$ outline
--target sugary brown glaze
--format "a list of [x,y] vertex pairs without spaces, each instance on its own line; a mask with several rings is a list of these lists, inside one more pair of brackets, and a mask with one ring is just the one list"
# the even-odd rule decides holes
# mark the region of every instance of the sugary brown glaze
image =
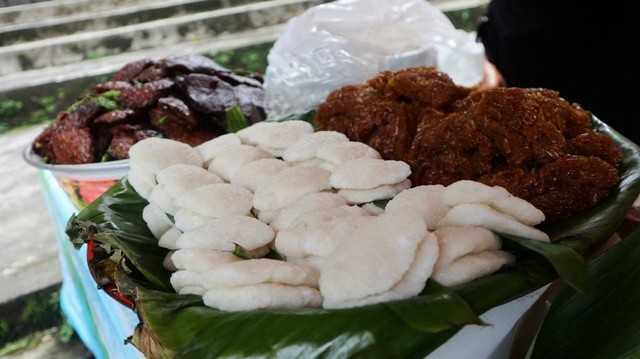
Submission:
[[261,76],[256,74],[238,74],[222,67],[210,59],[198,54],[167,58],[156,61],[145,59],[127,64],[114,74],[110,80],[96,85],[69,110],[60,112],[55,121],[36,137],[32,147],[34,152],[46,158],[51,164],[81,164],[128,158],[128,148],[139,140],[149,137],[163,137],[173,139],[194,146],[227,132],[225,126],[226,110],[234,106],[239,106],[251,124],[267,118],[262,105],[264,95]]
[[318,109],[315,119],[319,130],[333,130],[345,133],[352,140],[367,143],[379,151],[385,159],[402,160],[411,165],[413,185],[440,184],[447,185],[461,179],[469,179],[504,187],[512,193],[531,202],[545,213],[548,222],[565,217],[596,205],[609,194],[609,190],[619,181],[616,166],[622,161],[622,155],[610,138],[592,130],[591,115],[576,104],[571,104],[559,97],[557,92],[545,89],[497,88],[482,91],[456,86],[448,76],[428,67],[381,73],[363,85],[347,86],[333,92]]

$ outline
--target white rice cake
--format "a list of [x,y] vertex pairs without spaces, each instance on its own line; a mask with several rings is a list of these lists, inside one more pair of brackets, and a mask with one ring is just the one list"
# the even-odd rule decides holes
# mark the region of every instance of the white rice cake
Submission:
[[441,227],[432,233],[438,238],[438,242],[440,246],[440,255],[436,264],[436,269],[454,261],[458,258],[474,253],[490,250],[499,250],[501,247],[501,241],[498,235],[491,231],[483,227],[467,226],[454,226],[450,227]]
[[186,286],[181,288],[178,292],[178,294],[183,295],[194,295],[203,296],[206,292],[205,288],[201,286],[197,285],[195,286]]
[[320,209],[340,207],[347,204],[343,197],[335,193],[325,192],[318,192],[309,194],[303,197],[284,209],[270,222],[270,226],[277,232],[290,226],[297,217]]
[[262,258],[263,259],[253,259],[224,264],[212,268],[205,273],[204,279],[205,287],[210,288],[221,286],[242,286],[265,283],[276,283],[290,285],[299,285],[313,287],[318,287],[319,272],[315,269],[308,266],[294,264],[278,260]]
[[406,163],[402,161],[398,161],[368,158],[358,158],[343,163],[337,166],[331,175],[329,180],[332,187],[340,189],[370,189],[385,185],[393,185],[401,182],[405,180],[410,176],[411,172],[410,166]]
[[137,142],[130,147],[129,152],[130,162],[132,166],[140,167],[149,172],[155,175],[165,168],[173,164],[188,164],[201,167],[203,166],[203,161],[201,156],[197,150],[185,143],[165,138],[151,137]]
[[253,207],[252,212],[255,217],[256,217],[263,222],[269,224],[280,214],[282,210],[262,211],[259,210]]
[[367,158],[380,159],[382,158],[378,151],[366,144],[361,142],[351,141],[352,142],[326,144],[317,149],[316,157],[332,164],[338,165],[351,160],[359,158]]
[[149,195],[148,201],[152,204],[160,209],[164,212],[173,215],[176,213],[179,208],[174,199],[168,195],[163,184],[159,184],[154,187]]
[[166,212],[158,206],[152,205],[152,209],[153,209],[157,217],[167,224],[168,225],[172,227],[174,226],[174,223]]
[[199,187],[184,194],[176,198],[175,202],[179,207],[188,209],[201,215],[214,218],[232,215],[248,215],[252,209],[253,197],[252,193],[243,187],[236,185],[223,183],[221,184],[213,184]]
[[472,281],[473,280],[493,273],[504,266],[515,262],[515,258],[509,253],[498,250],[497,251],[489,250],[471,254],[461,257],[450,263],[435,270],[432,276],[433,279],[446,286],[452,286]]
[[224,264],[232,263],[244,260],[230,252],[214,250],[198,249],[188,249],[184,248],[175,251],[172,257],[172,260],[176,268],[183,270],[189,270],[204,273],[209,270]]
[[515,218],[522,223],[531,226],[541,223],[545,218],[544,213],[527,201],[521,198],[513,196],[505,188],[497,186],[492,187],[479,182],[468,180],[461,180],[447,186],[443,194],[442,199],[444,204],[451,207],[463,203],[483,203],[491,206]]
[[408,178],[403,181],[392,185],[381,185],[371,189],[340,189],[337,193],[341,196],[350,204],[360,204],[379,200],[392,198],[402,191],[410,188],[411,182]]
[[313,158],[311,159],[302,161],[292,162],[288,162],[294,167],[316,167],[324,169],[326,168],[323,168],[326,161],[317,158]]
[[176,228],[183,232],[193,229],[202,225],[212,219],[212,217],[205,216],[185,208],[180,208],[174,216],[175,224]]
[[416,252],[414,260],[409,269],[398,283],[394,285],[391,289],[382,293],[369,296],[364,298],[339,302],[334,302],[326,298],[323,303],[323,308],[337,308],[356,307],[395,300],[400,300],[416,296],[424,289],[427,280],[432,274],[434,270],[434,266],[439,254],[439,250],[437,238],[429,232],[426,237],[421,241]]
[[295,202],[308,194],[330,189],[329,180],[330,173],[319,168],[309,167],[292,167],[281,172],[262,181],[255,191],[253,199],[253,207],[261,211],[270,211],[279,210],[289,206]]
[[549,238],[547,234],[533,227],[525,225],[514,218],[504,213],[500,212],[485,204],[481,203],[467,203],[457,205],[451,208],[438,224],[438,227],[453,226],[478,226],[483,227],[498,233],[504,233],[527,238],[549,242]]
[[309,266],[319,271],[321,271],[325,264],[328,258],[324,257],[310,255],[305,257],[295,257],[287,258],[286,261],[295,264]]
[[178,270],[178,269],[175,265],[172,259],[172,256],[175,251],[169,251],[165,257],[162,264],[165,269],[171,272],[174,272]]
[[208,170],[216,174],[228,182],[232,180],[238,170],[243,166],[258,159],[273,158],[273,155],[263,150],[253,146],[247,145],[241,145],[232,147],[221,153],[212,160],[208,168]]
[[337,303],[360,299],[388,291],[401,281],[413,263],[418,246],[427,234],[426,226],[419,215],[410,213],[399,215],[386,213],[376,217],[354,231],[348,240],[343,240],[333,252],[322,269],[319,284],[321,292],[327,302],[332,303]]
[[247,163],[240,167],[231,179],[230,183],[239,185],[253,192],[263,180],[277,174],[290,167],[289,162],[274,158],[263,158]]
[[353,218],[361,216],[368,216],[367,212],[356,206],[339,206],[311,211],[296,218],[289,227],[278,232],[275,238],[275,249],[287,258],[294,257],[304,257],[313,253],[308,253],[302,249],[300,245],[304,239],[311,236],[317,238],[327,233],[322,231],[329,230],[331,221],[338,218],[347,217]]
[[203,280],[203,274],[195,271],[187,270],[179,270],[172,273],[170,278],[170,282],[172,286],[176,292],[180,292],[181,289],[185,287],[202,286]]
[[158,173],[156,177],[158,184],[162,185],[165,192],[170,198],[175,198],[189,191],[201,186],[218,183],[222,183],[225,181],[215,174],[201,167],[183,164],[176,164],[167,167]]
[[290,162],[295,162],[306,161],[314,158],[319,148],[326,144],[337,143],[345,143],[349,142],[347,136],[342,133],[335,131],[318,131],[313,133],[307,134],[301,137],[294,143],[286,149],[282,156],[283,160]]
[[146,170],[141,167],[132,165],[127,175],[129,183],[134,189],[142,198],[147,199],[150,193],[157,183],[154,174]]
[[211,288],[204,294],[203,299],[205,305],[214,308],[225,311],[243,311],[263,309],[296,308],[316,308],[321,306],[322,302],[322,297],[317,289],[304,286],[293,286],[271,283],[253,285],[236,287],[219,287]]
[[404,210],[416,211],[421,214],[429,230],[434,230],[439,222],[445,215],[448,211],[449,207],[444,205],[442,201],[442,195],[445,189],[444,185],[424,185],[406,189],[400,192],[386,204],[385,211],[391,213],[398,213]]
[[206,249],[219,250],[224,251],[233,252],[237,244],[250,251],[265,246],[274,239],[274,232],[268,225],[255,218],[246,216],[228,216],[230,217],[212,219],[199,227],[190,230],[183,233],[176,242],[177,248]]
[[160,238],[158,242],[158,246],[172,250],[176,250],[179,249],[176,244],[177,240],[182,234],[180,230],[174,227],[169,228]]
[[234,133],[229,133],[217,137],[207,141],[195,147],[195,148],[200,154],[203,160],[204,164],[208,166],[211,160],[213,160],[216,156],[225,151],[231,147],[240,145],[241,142],[238,136]]
[[303,136],[314,132],[312,125],[307,122],[299,120],[294,120],[290,121],[274,122],[265,121],[259,122],[237,132],[237,134],[243,144],[255,145],[268,151],[278,150],[276,152],[282,153],[290,146]]
[[152,204],[148,204],[148,205],[144,207],[142,213],[142,217],[150,231],[156,239],[159,239],[172,227],[160,219],[156,214],[152,207]]
[[357,228],[364,225],[375,217],[367,215],[352,215],[342,217],[334,218],[330,220],[324,225],[309,226],[304,237],[299,242],[299,248],[307,257],[309,255],[328,258],[343,240],[347,240]]

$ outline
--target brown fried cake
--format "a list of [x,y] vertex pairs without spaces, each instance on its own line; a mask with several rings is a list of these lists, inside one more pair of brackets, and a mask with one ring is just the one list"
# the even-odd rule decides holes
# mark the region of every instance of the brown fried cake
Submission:
[[364,84],[344,87],[333,92],[318,109],[315,120],[321,130],[333,130],[343,132],[352,140],[366,143],[378,150],[385,159],[406,161],[412,168],[412,185],[441,184],[446,185],[462,179],[469,179],[504,187],[513,194],[528,200],[545,213],[548,222],[565,217],[594,206],[605,198],[618,181],[617,167],[623,156],[608,136],[592,131],[591,114],[576,104],[569,103],[552,90],[532,88],[501,88],[478,90],[455,85],[448,76],[430,67],[422,67],[382,73]]

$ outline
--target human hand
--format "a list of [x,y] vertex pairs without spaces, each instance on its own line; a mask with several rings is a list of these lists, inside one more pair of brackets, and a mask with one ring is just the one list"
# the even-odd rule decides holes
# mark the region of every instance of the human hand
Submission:
[[504,78],[496,67],[486,59],[484,60],[483,69],[484,75],[483,80],[479,83],[478,88],[481,89],[487,89],[497,87],[503,87],[507,85]]

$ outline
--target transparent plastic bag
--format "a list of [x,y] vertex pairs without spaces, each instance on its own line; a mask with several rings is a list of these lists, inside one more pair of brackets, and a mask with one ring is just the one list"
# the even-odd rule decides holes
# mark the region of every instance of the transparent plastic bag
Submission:
[[439,70],[446,73],[458,84],[464,86],[475,86],[482,80],[484,49],[471,34],[455,28],[447,17],[433,5],[423,0],[340,0],[311,8],[288,22],[283,34],[279,37],[268,55],[268,64],[265,76],[265,106],[269,119],[305,112],[316,107],[326,99],[330,92],[345,85],[362,83],[384,70],[395,70],[415,66],[434,66]]

